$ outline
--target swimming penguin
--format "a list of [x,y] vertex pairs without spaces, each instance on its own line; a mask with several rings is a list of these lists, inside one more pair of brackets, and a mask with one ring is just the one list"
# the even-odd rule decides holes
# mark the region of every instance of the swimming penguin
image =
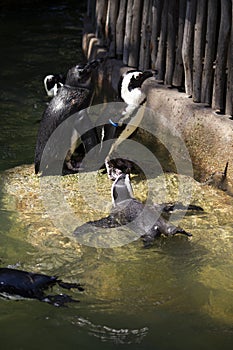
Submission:
[[71,155],[77,144],[72,140],[76,138],[76,134],[81,135],[81,139],[85,152],[87,152],[92,148],[99,143],[97,132],[93,126],[91,121],[85,110],[92,102],[93,94],[92,73],[99,65],[104,60],[100,58],[96,60],[91,61],[86,64],[78,65],[70,69],[67,75],[65,84],[58,89],[57,93],[50,102],[42,117],[38,133],[35,154],[35,171],[36,175],[40,171],[44,172],[45,168],[47,169],[47,174],[53,174],[54,167],[51,161],[59,162],[59,143],[63,141],[59,139],[54,140],[49,149],[51,153],[51,158],[48,157],[48,164],[44,164],[43,169],[40,169],[42,154],[49,139],[52,134],[58,127],[62,123],[70,116],[79,111],[75,120],[74,130],[70,136],[70,143],[69,148],[72,149],[68,154],[66,161],[67,166],[72,170],[76,169],[71,163]]
[[52,97],[56,96],[59,88],[65,84],[65,77],[61,74],[49,74],[51,75],[47,75],[44,79],[44,86],[48,97]]
[[[111,160],[111,156],[116,150],[120,143],[131,136],[135,131],[140,124],[143,117],[144,110],[140,107],[145,106],[146,102],[146,96],[142,89],[143,82],[154,75],[153,74],[152,71],[148,71],[130,70],[123,74],[119,82],[118,86],[119,96],[127,105],[123,112],[118,120],[109,119],[109,123],[105,125],[103,141],[115,138],[116,140],[112,145],[107,155],[105,163],[108,175],[114,181],[116,178],[114,174],[119,172],[114,168],[118,166],[114,160]],[[132,165],[129,160],[127,162],[129,172]]]
[[108,216],[99,220],[89,222],[75,229],[74,234],[76,236],[83,232],[84,229],[90,225],[97,227],[108,228],[113,228],[128,224],[130,223],[130,228],[134,230],[143,241],[145,246],[150,246],[154,240],[162,235],[167,236],[173,236],[177,234],[182,234],[191,237],[191,233],[187,232],[183,229],[168,222],[161,216],[162,209],[158,206],[146,205],[134,198],[129,174],[125,174],[121,173],[113,183],[111,188],[112,204],[113,204],[111,214]]
[[7,299],[23,297],[24,298],[37,299],[40,301],[46,302],[55,306],[64,306],[68,302],[78,302],[78,300],[74,300],[69,296],[65,294],[53,295],[47,295],[43,292],[50,287],[54,286],[56,284],[65,289],[69,289],[74,288],[80,291],[84,290],[80,284],[74,283],[66,283],[61,280],[56,276],[50,276],[43,274],[39,274],[11,268],[0,268],[0,296],[7,298]]

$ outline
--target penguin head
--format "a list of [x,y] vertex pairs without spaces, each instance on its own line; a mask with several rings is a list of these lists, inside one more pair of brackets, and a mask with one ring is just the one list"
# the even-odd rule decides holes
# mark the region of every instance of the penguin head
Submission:
[[120,80],[119,85],[119,94],[124,101],[126,103],[129,105],[133,105],[137,106],[139,105],[145,100],[146,96],[142,91],[141,87],[142,87],[143,82],[150,77],[154,76],[152,75],[154,74],[150,71],[144,71],[144,72],[137,70],[132,70],[123,74],[123,75]]
[[104,59],[100,58],[88,62],[84,64],[79,64],[73,67],[68,71],[66,79],[66,85],[68,85],[74,87],[89,87],[91,83],[91,78],[94,71],[100,64],[103,60]]
[[64,82],[64,77],[60,74],[54,74],[56,75],[49,74],[51,75],[47,75],[44,79],[44,85],[46,92],[49,97],[54,97],[57,93],[58,89],[62,86],[63,86]]
[[129,200],[134,199],[133,192],[130,180],[130,178],[129,174],[126,174],[122,173],[117,177],[112,186],[111,193],[113,206],[115,207],[118,205],[119,205],[127,200]]

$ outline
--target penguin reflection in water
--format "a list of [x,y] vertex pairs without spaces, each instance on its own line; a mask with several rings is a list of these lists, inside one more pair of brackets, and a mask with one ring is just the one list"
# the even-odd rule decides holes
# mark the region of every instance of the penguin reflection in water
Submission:
[[84,290],[81,284],[64,282],[56,276],[50,276],[43,274],[34,273],[16,269],[10,268],[0,268],[0,296],[9,299],[14,299],[18,300],[23,298],[36,299],[40,301],[48,303],[54,306],[65,306],[66,303],[73,302],[78,302],[78,300],[73,300],[70,296],[66,294],[50,295],[46,295],[44,291],[52,287],[57,284],[62,288],[71,290],[69,289],[73,288],[78,289],[80,292]]
[[[125,174],[121,173],[113,183],[111,191],[113,208],[109,216],[95,221],[90,221],[83,225],[75,229],[74,234],[77,238],[82,235],[92,226],[106,228],[113,228],[122,226],[130,223],[130,227],[137,233],[138,237],[141,237],[144,243],[145,247],[149,247],[155,239],[162,235],[167,236],[173,236],[179,234],[181,234],[191,238],[192,234],[179,227],[176,226],[168,222],[161,214],[171,211],[175,208],[181,209],[185,209],[187,208],[179,203],[175,204],[161,205],[146,205],[134,198],[129,174]],[[187,209],[202,211],[202,208],[191,204]]]
[[[60,82],[54,78],[54,87],[56,91],[50,92],[54,95],[43,115],[40,125],[38,133],[35,154],[35,171],[36,175],[40,171],[51,174],[56,167],[56,163],[60,163],[61,150],[63,141],[69,143],[70,150],[67,155],[65,162],[65,166],[72,171],[77,170],[78,166],[74,166],[71,161],[71,157],[77,145],[72,141],[77,139],[77,134],[82,135],[81,139],[85,153],[98,144],[98,136],[96,131],[93,127],[92,122],[86,112],[86,108],[90,106],[92,101],[94,90],[92,82],[92,76],[94,71],[100,64],[104,60],[100,58],[89,62],[86,64],[80,64],[70,69],[67,74],[65,84]],[[69,140],[64,140],[64,132],[59,139],[55,139],[49,146],[47,143],[54,131],[68,118],[76,112],[75,125],[72,125],[71,135],[68,135]],[[45,147],[48,147],[47,152],[48,158],[43,165],[43,169],[40,169],[42,157]],[[48,83],[53,83],[47,78],[47,89],[54,89]]]

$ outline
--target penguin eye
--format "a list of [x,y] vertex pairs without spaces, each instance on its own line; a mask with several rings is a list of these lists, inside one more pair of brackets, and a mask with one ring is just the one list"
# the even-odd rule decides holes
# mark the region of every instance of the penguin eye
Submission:
[[136,79],[137,81],[140,80],[140,79],[142,75],[143,74],[140,74],[136,76]]

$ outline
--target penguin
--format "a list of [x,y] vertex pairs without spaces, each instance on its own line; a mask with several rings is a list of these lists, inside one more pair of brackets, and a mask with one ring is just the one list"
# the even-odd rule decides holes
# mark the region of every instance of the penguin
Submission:
[[[76,146],[76,140],[74,143],[73,139],[77,140],[76,135],[81,135],[81,141],[85,152],[87,152],[99,143],[98,135],[89,117],[85,111],[85,109],[91,105],[94,91],[92,81],[93,72],[100,64],[104,60],[100,58],[100,59],[93,60],[85,64],[80,64],[72,68],[68,71],[65,83],[57,91],[56,95],[52,98],[43,115],[40,123],[35,150],[35,173],[37,174],[41,171],[47,171],[46,174],[53,174],[54,165],[51,162],[59,160],[59,146],[55,144],[62,141],[61,139],[55,140],[53,144],[50,145],[51,156],[48,161],[48,164],[45,164],[44,169],[40,169],[41,160],[43,152],[48,141],[53,132],[57,129],[59,125],[65,121],[68,117],[77,112],[77,117],[75,120],[74,130],[70,136],[70,150],[67,155],[65,166],[72,171],[76,171],[78,167],[73,166],[71,160],[71,156]],[[83,130],[89,130],[83,133]]]
[[[130,227],[142,238],[145,247],[151,246],[154,240],[162,235],[169,237],[179,234],[181,234],[191,238],[192,234],[179,227],[168,222],[161,214],[163,211],[163,207],[150,205],[145,205],[134,197],[129,174],[121,173],[115,180],[112,185],[111,191],[112,203],[112,209],[110,215],[101,219],[89,222],[75,229],[74,234],[77,237],[81,233],[90,225],[97,227],[108,228],[114,228],[123,225],[130,224]],[[173,210],[171,206],[169,210]]]
[[47,75],[44,79],[44,87],[46,91],[48,97],[53,97],[57,95],[58,91],[59,88],[65,84],[65,77],[61,74],[49,74],[51,75]]
[[[104,130],[103,142],[104,141],[115,138],[115,141],[112,145],[106,157],[105,164],[109,178],[115,181],[116,177],[115,174],[119,175],[119,171],[114,168],[120,167],[120,171],[122,168],[117,161],[111,160],[111,156],[116,150],[120,143],[131,136],[135,131],[140,124],[143,117],[143,111],[142,106],[145,106],[146,102],[146,95],[142,89],[142,85],[146,79],[153,77],[153,72],[148,70],[143,72],[139,70],[129,70],[121,76],[118,85],[118,90],[121,100],[125,102],[126,106],[118,120],[109,119],[109,123],[105,125]],[[123,168],[126,168],[129,173],[131,171],[132,165],[130,161],[126,161],[128,166],[123,165]],[[122,159],[121,161],[122,165],[124,163]],[[130,121],[133,124],[129,124]]]
[[145,71],[135,70],[130,70],[126,72],[121,76],[121,77],[118,84],[118,92],[121,99],[128,105],[134,106],[138,106],[145,102],[146,100],[146,96],[144,92],[142,90],[142,85],[144,81],[153,76],[153,72],[149,70]]
[[14,298],[16,299],[23,298],[36,299],[43,302],[46,302],[54,306],[64,306],[68,302],[78,302],[78,300],[74,300],[69,296],[65,294],[53,295],[47,295],[43,292],[47,289],[57,284],[62,288],[67,289],[75,288],[82,292],[84,289],[80,284],[74,283],[66,283],[61,280],[56,276],[48,276],[48,275],[29,272],[12,268],[0,268],[0,296],[10,299]]

